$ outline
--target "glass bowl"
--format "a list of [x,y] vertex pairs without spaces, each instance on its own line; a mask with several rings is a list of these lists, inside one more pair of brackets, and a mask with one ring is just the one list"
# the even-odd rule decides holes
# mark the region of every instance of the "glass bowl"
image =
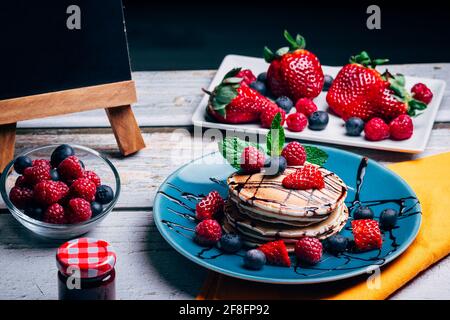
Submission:
[[[87,221],[75,224],[53,224],[44,222],[30,217],[13,205],[9,198],[9,193],[19,175],[14,171],[13,167],[14,161],[10,162],[2,173],[0,180],[0,193],[7,207],[16,220],[29,230],[36,234],[46,238],[57,239],[69,239],[77,237],[90,231],[102,221],[113,209],[119,197],[121,187],[119,174],[113,164],[105,157],[98,152],[87,147],[76,145],[71,145],[75,152],[75,154],[83,163],[87,170],[95,171],[100,178],[103,184],[110,186],[114,192],[114,199],[108,204],[103,206],[103,212]],[[51,154],[58,145],[49,145],[33,149],[17,156],[27,156],[33,159],[50,159]]]

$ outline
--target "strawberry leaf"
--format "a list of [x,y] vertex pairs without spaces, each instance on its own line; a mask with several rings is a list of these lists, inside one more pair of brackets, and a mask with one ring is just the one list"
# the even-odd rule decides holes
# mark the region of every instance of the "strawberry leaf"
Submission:
[[222,155],[228,162],[232,167],[238,170],[240,169],[241,156],[243,151],[246,147],[252,146],[264,152],[262,148],[259,144],[251,142],[245,141],[236,137],[232,137],[230,138],[226,138],[218,142],[219,151],[220,151]]
[[312,146],[304,145],[304,148],[306,152],[307,156],[307,161],[313,164],[320,165],[318,166],[323,166],[326,162],[328,158],[328,154],[326,152],[319,148]]
[[271,128],[267,136],[267,151],[270,156],[277,156],[281,155],[282,150],[284,146],[285,140],[285,136],[284,129],[281,124],[282,120],[281,113],[277,113],[272,121]]
[[264,46],[263,56],[266,62],[268,63],[272,62],[275,58],[275,54],[266,46],[265,48]]

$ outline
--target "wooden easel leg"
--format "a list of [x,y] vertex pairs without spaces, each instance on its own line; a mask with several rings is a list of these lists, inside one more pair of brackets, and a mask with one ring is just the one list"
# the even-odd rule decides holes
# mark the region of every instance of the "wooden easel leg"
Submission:
[[126,105],[124,106],[109,108],[105,109],[107,114],[113,131],[121,153],[125,156],[132,154],[146,147],[139,127],[135,118],[132,110],[130,105]]
[[14,157],[15,144],[16,130],[16,123],[11,123],[13,124],[8,124],[0,125],[0,171],[1,173],[6,166]]

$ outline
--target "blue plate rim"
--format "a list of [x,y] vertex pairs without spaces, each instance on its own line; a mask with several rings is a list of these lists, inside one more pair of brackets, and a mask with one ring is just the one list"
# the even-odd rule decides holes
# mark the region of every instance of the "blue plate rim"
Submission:
[[[174,241],[172,241],[166,229],[160,221],[160,217],[158,211],[160,195],[160,191],[167,181],[177,174],[181,170],[195,162],[206,157],[220,152],[216,151],[201,156],[179,167],[166,178],[160,185],[155,195],[153,207],[153,218],[158,230],[164,239],[179,253],[193,262],[209,270],[215,271],[224,275],[243,280],[273,284],[289,284],[293,285],[310,284],[332,282],[350,278],[364,274],[367,274],[368,267],[361,268],[344,274],[325,277],[318,279],[313,278],[309,279],[295,279],[273,278],[243,274],[216,266],[205,261],[197,258]],[[422,214],[415,216],[415,222],[413,231],[408,237],[400,249],[386,257],[383,263],[374,266],[381,267],[391,262],[407,250],[416,238],[420,229],[422,221]],[[382,170],[387,171],[394,175],[408,191],[418,199],[415,192],[403,178],[393,171],[374,160],[368,158],[370,163],[378,167]],[[331,147],[306,143],[304,145],[319,147],[325,151],[329,150],[354,157],[363,158],[363,156],[347,151]],[[420,212],[422,209],[419,199],[418,205]]]

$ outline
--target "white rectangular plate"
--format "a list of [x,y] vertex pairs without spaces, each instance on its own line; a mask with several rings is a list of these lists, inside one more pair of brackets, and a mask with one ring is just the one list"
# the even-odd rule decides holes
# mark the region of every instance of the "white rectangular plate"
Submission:
[[[285,132],[288,138],[325,143],[360,147],[383,150],[412,153],[420,153],[425,149],[432,130],[433,125],[439,107],[443,97],[446,83],[442,80],[414,77],[409,77],[405,74],[406,86],[408,90],[417,82],[421,82],[427,85],[432,91],[434,95],[433,99],[423,114],[413,119],[414,127],[414,134],[410,139],[402,141],[385,140],[377,142],[366,141],[363,136],[357,137],[350,137],[345,134],[344,121],[340,118],[334,115],[330,114],[330,119],[327,128],[322,131],[314,131],[307,128],[300,133],[292,132],[286,129]],[[252,70],[256,75],[267,70],[268,65],[263,59],[236,55],[229,55],[224,58],[218,71],[208,89],[211,90],[220,83],[226,73],[233,68],[238,67]],[[205,116],[205,110],[207,105],[208,97],[206,94],[193,114],[192,120],[194,125],[203,127],[237,131],[243,131],[249,133],[258,133],[265,134],[269,131],[263,128],[258,124],[226,124],[210,121]],[[320,110],[327,110],[326,96],[326,92],[323,92],[314,100]],[[335,77],[340,69],[340,67],[323,66],[324,73]],[[395,73],[395,66],[388,65],[384,67]]]

